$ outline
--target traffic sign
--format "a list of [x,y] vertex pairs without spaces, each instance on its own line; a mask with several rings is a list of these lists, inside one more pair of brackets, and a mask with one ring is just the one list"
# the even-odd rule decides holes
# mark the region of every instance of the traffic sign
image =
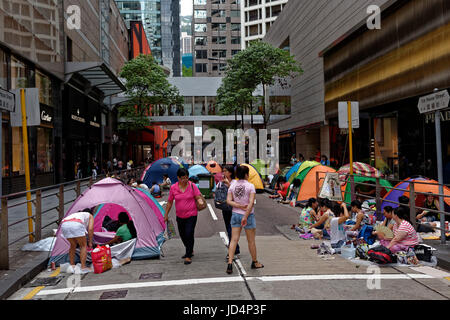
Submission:
[[450,98],[449,94],[447,90],[443,90],[443,91],[436,92],[426,96],[419,98],[418,109],[421,114],[431,112],[438,110],[447,108],[449,104]]
[[[348,129],[348,105],[346,101],[344,102],[339,102],[338,105],[339,124],[339,128],[344,129]],[[359,128],[359,102],[352,101],[351,104],[352,128],[354,128],[352,129]]]
[[14,112],[15,110],[15,95],[12,93],[8,91],[4,90],[0,88],[0,110],[5,111]]

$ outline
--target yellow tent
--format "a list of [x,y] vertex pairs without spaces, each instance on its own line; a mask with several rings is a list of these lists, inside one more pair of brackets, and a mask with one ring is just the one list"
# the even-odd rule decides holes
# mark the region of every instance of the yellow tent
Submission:
[[254,185],[257,193],[261,193],[264,192],[264,185],[262,179],[260,175],[257,171],[252,165],[247,164],[243,164],[241,165],[245,166],[249,168],[249,177],[248,181]]

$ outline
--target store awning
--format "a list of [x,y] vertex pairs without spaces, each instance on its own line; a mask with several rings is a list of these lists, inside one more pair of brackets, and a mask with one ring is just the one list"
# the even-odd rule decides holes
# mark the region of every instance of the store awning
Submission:
[[126,89],[124,85],[120,80],[110,69],[105,63],[101,62],[66,62],[65,65],[65,82],[68,83],[73,75],[76,74],[80,75],[88,81],[92,87],[94,87],[103,92],[105,97],[120,93],[125,91]]

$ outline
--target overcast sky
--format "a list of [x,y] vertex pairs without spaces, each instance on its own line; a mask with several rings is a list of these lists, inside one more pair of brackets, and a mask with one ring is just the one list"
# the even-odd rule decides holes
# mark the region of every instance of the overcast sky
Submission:
[[193,11],[193,1],[191,0],[180,0],[181,8],[181,15],[184,16],[188,15],[192,15]]

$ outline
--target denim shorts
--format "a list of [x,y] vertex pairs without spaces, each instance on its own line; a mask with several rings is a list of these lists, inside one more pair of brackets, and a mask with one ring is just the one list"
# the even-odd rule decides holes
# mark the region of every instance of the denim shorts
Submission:
[[[243,214],[239,214],[234,212],[232,213],[231,222],[231,227],[234,228],[240,228],[241,226],[242,219],[244,216]],[[256,227],[256,223],[254,214],[250,214],[247,219],[247,225],[243,228],[246,229],[255,229]]]

